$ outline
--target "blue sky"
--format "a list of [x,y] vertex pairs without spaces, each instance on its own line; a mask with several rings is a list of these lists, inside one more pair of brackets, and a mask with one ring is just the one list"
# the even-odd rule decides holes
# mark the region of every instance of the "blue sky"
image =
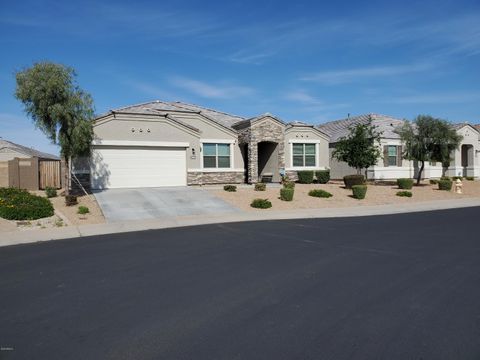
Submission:
[[252,116],[269,111],[286,121],[298,120],[315,124],[352,115],[373,112],[411,119],[418,114],[429,114],[457,122],[480,123],[480,2],[476,1],[305,1],[139,1],[111,2],[37,1],[0,2],[0,137],[52,153],[59,152],[23,113],[22,105],[13,97],[15,87],[14,72],[42,59],[62,63],[76,68],[79,85],[93,96],[97,114],[119,107],[149,100],[185,101],[239,115]]

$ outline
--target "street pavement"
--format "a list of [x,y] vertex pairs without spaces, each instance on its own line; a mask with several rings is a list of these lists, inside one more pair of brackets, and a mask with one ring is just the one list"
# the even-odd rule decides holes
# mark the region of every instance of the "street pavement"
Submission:
[[480,359],[480,240],[478,223],[480,207],[471,208],[377,216],[228,223],[115,234],[4,247],[0,248],[0,359],[358,359]]

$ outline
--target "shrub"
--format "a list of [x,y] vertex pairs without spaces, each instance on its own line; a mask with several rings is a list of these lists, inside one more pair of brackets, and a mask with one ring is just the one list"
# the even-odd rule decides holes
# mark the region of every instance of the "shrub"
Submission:
[[0,189],[0,217],[10,220],[35,220],[40,218],[49,217],[54,215],[54,209],[50,201],[46,198],[30,194],[28,191],[16,189],[4,189]]
[[399,189],[404,189],[408,190],[412,189],[414,181],[412,180],[414,179],[404,178],[400,178],[398,179],[397,180],[397,184]]
[[470,181],[474,181],[474,177],[472,176],[468,176],[467,175],[466,180]]
[[264,183],[256,183],[254,189],[256,191],[265,191],[266,189],[266,184]]
[[298,182],[304,184],[309,184],[313,183],[314,173],[314,171],[304,170],[302,171],[298,171],[297,174],[298,178]]
[[281,189],[280,190],[280,199],[284,201],[292,201],[293,199],[294,193],[294,189],[292,188],[283,188]]
[[251,207],[256,208],[265,209],[270,208],[272,207],[272,203],[267,199],[260,199],[256,198],[258,199],[254,199],[250,205]]
[[226,185],[223,187],[224,191],[231,192],[236,192],[237,188],[235,185]]
[[459,180],[463,180],[463,177],[461,176],[453,176],[452,179],[454,181]]
[[367,186],[365,185],[353,185],[352,187],[353,197],[356,199],[364,199],[366,195],[367,190]]
[[402,197],[412,197],[412,192],[410,191],[398,191],[396,194],[397,196]]
[[320,170],[315,172],[315,175],[317,179],[317,182],[321,184],[327,184],[330,179],[330,170]]
[[333,195],[330,193],[324,190],[320,189],[314,189],[309,191],[308,195],[313,197],[328,198],[332,197]]
[[45,193],[48,199],[49,198],[57,197],[57,190],[54,188],[50,187],[46,187],[45,189]]
[[294,189],[295,187],[295,182],[291,181],[287,181],[289,182],[284,182],[283,185],[284,188],[289,189]]
[[89,208],[85,206],[79,206],[77,212],[78,214],[83,215],[89,213]]
[[450,191],[452,188],[452,184],[454,183],[450,180],[439,180],[438,183],[438,189],[441,190]]
[[66,195],[65,198],[65,202],[66,206],[73,206],[78,204],[77,197],[73,195]]
[[343,178],[345,186],[347,189],[351,189],[354,185],[362,185],[365,183],[365,179],[363,175],[347,175]]
[[438,184],[438,180],[436,179],[430,179],[429,182],[430,184],[434,185]]
[[452,179],[448,176],[443,176],[439,179],[442,180],[450,180]]

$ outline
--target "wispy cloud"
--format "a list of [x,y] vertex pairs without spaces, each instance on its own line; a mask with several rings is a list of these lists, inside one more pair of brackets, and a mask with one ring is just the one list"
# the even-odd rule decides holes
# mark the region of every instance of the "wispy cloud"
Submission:
[[170,83],[175,86],[201,97],[207,98],[228,99],[244,97],[252,94],[255,91],[249,87],[218,83],[220,84],[212,84],[184,77],[170,77]]
[[346,108],[350,106],[349,104],[345,103],[338,103],[325,101],[311,95],[306,90],[298,89],[287,92],[284,96],[285,99],[289,101],[301,104],[301,109],[305,111],[313,112],[318,111],[323,111],[335,109]]
[[381,66],[349,69],[329,71],[319,72],[303,76],[300,80],[320,83],[328,85],[334,85],[353,82],[367,78],[376,77],[389,77],[430,70],[433,65],[424,63],[424,64],[401,65],[389,66]]
[[463,92],[439,93],[419,94],[404,96],[393,97],[388,99],[387,98],[380,101],[386,103],[407,104],[456,104],[471,103],[480,101],[480,92],[467,92],[461,91]]

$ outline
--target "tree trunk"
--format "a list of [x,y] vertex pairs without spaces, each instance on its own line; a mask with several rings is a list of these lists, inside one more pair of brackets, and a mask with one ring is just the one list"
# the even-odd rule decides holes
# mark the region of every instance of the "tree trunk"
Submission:
[[365,175],[364,173],[365,179],[365,181],[368,180],[368,168],[365,169]]
[[361,175],[361,170],[363,169],[360,168],[355,169],[357,170],[357,175]]
[[65,194],[66,196],[70,194],[69,190],[70,182],[69,184],[70,176],[70,164],[69,159],[65,157],[65,175],[64,173],[65,179],[65,183],[64,188]]
[[421,161],[421,165],[417,176],[417,180],[416,185],[419,185],[422,178],[422,174],[424,169],[425,163],[425,161]]

